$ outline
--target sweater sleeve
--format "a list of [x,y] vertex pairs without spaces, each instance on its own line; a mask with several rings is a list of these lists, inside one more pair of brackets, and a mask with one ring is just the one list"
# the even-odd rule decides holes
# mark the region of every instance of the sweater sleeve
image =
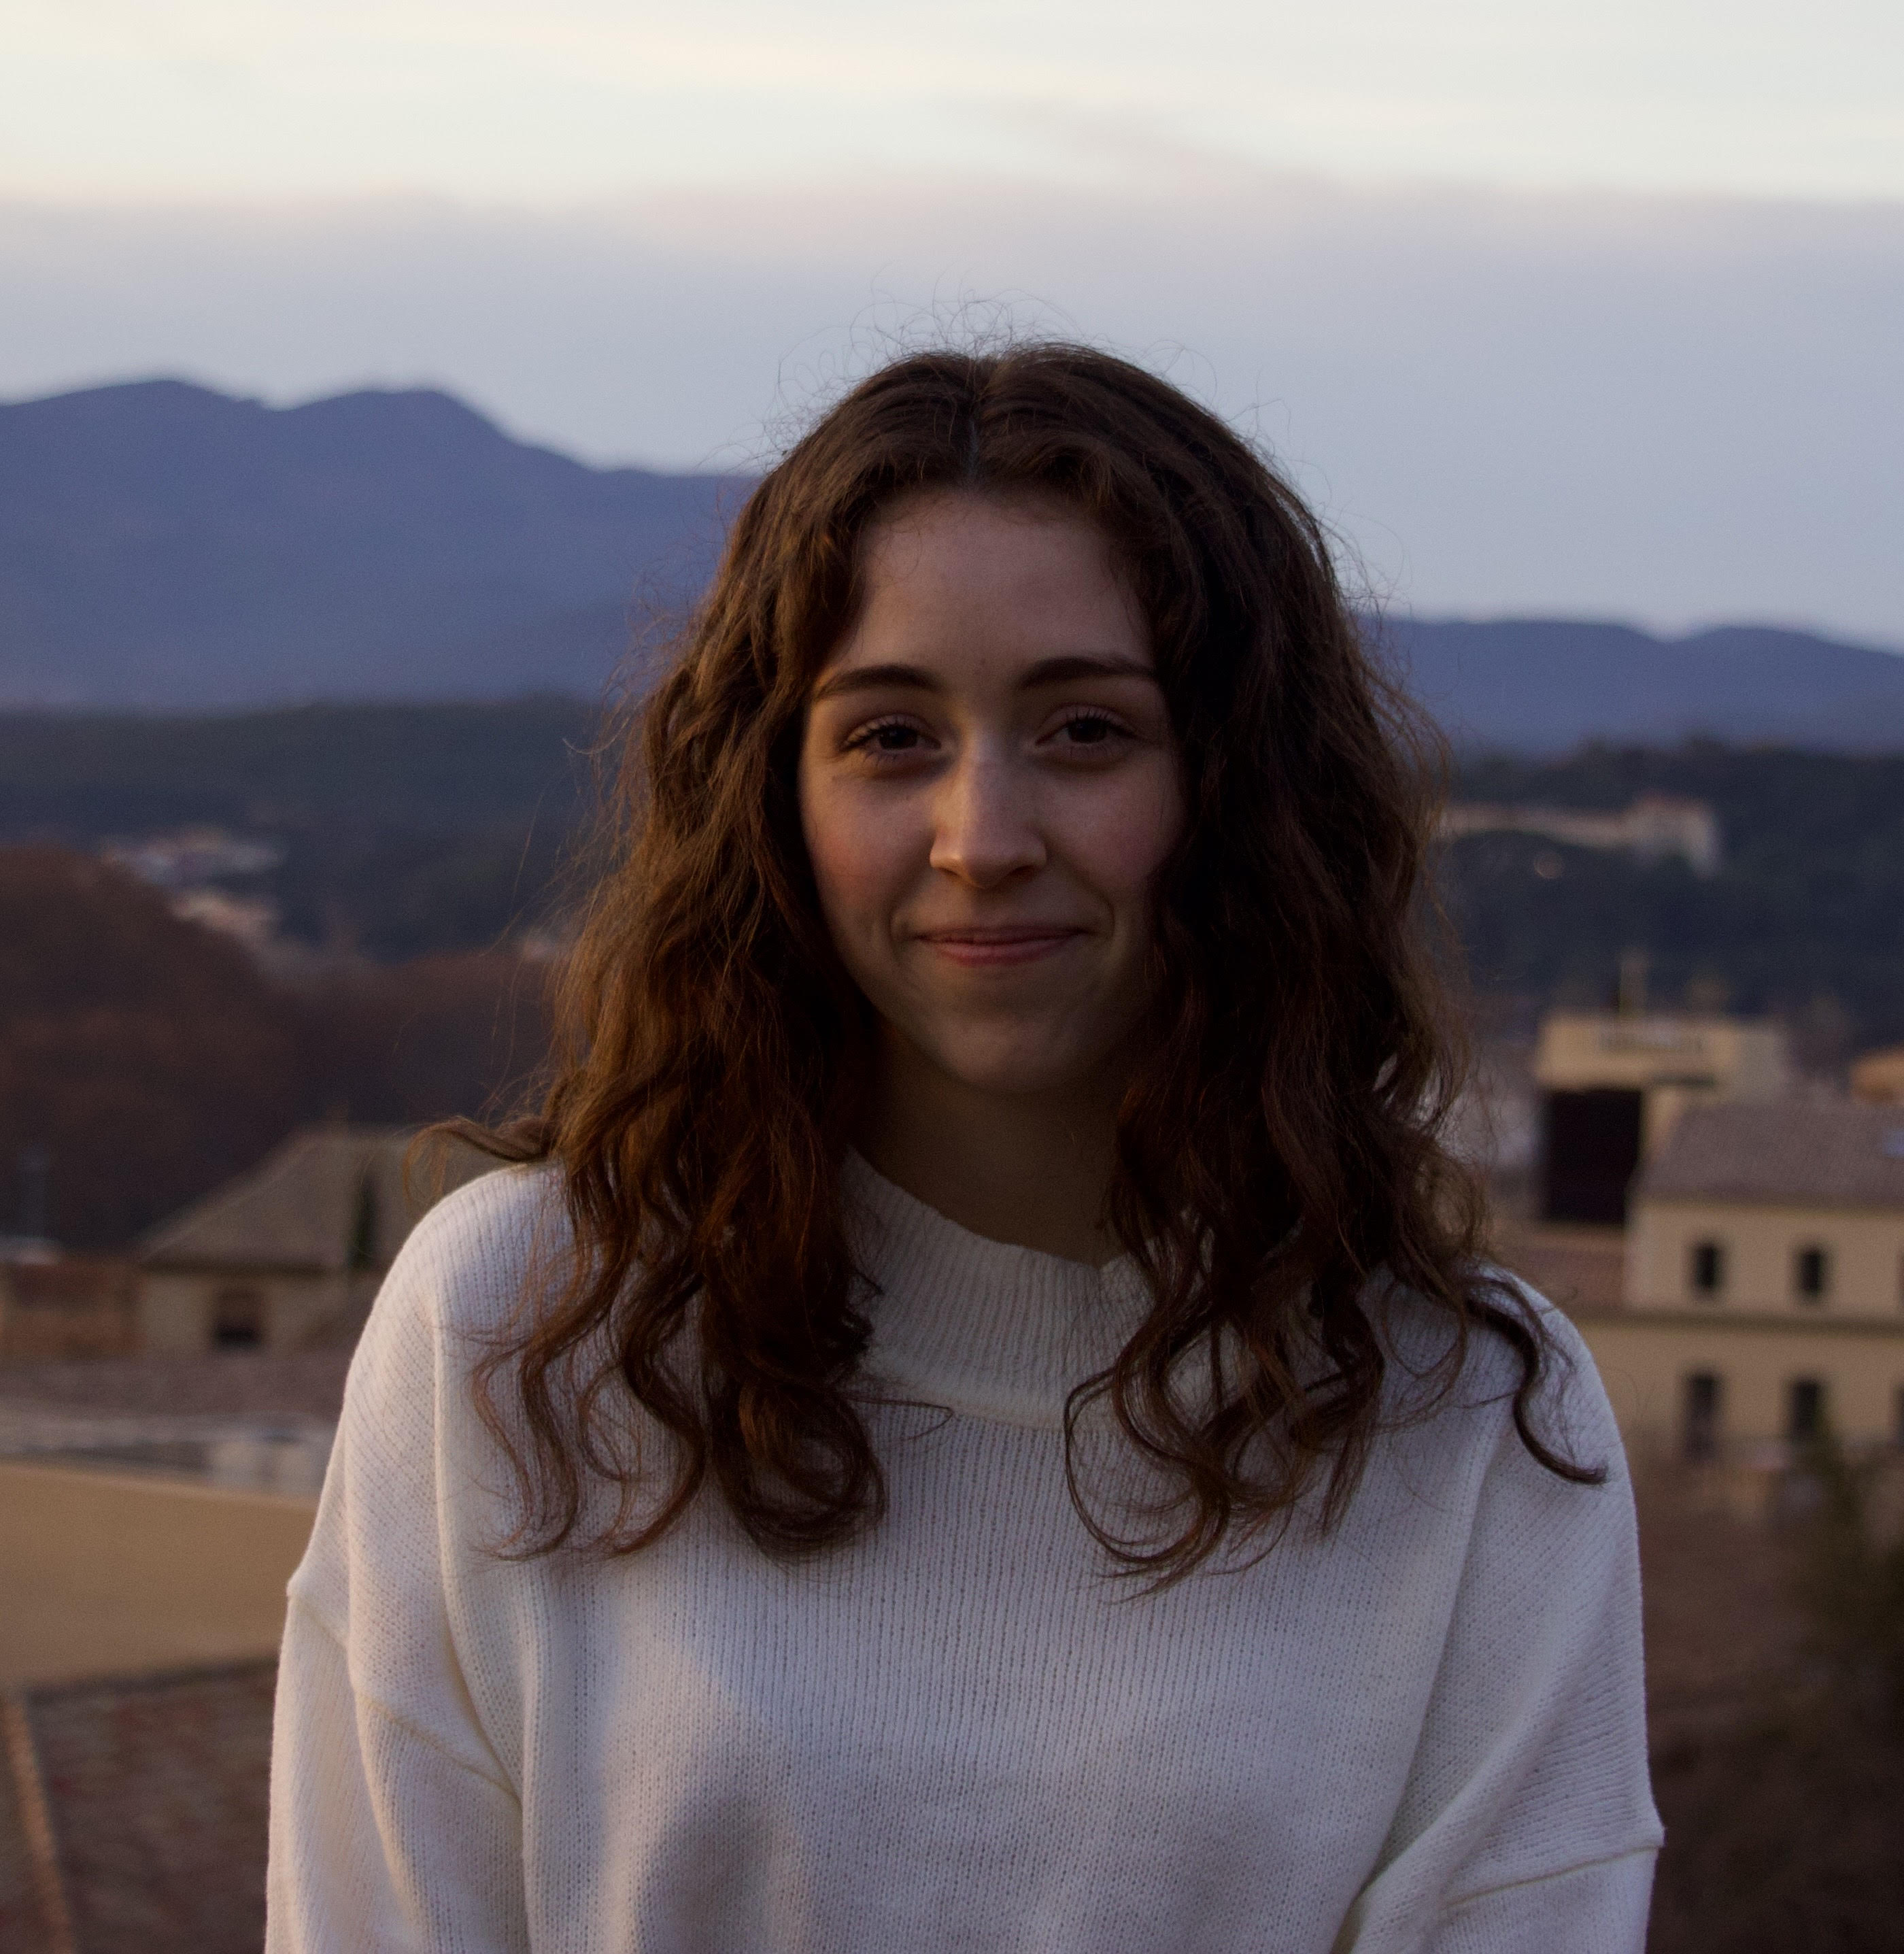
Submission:
[[1641,1954],[1660,1827],[1651,1798],[1645,1742],[1636,1526],[1620,1437],[1590,1357],[1566,1320],[1548,1312],[1564,1381],[1536,1427],[1567,1456],[1608,1468],[1604,1484],[1581,1486],[1551,1474],[1529,1455],[1498,1403],[1500,1428],[1482,1482],[1444,1648],[1403,1799],[1376,1873],[1360,1896],[1337,1943],[1338,1954]]
[[414,1233],[385,1280],[352,1366],[341,1422],[309,1549],[293,1580],[278,1690],[273,1745],[267,1954],[358,1954],[370,1949],[503,1954],[526,1948],[519,1789],[472,1701],[460,1657],[446,1572],[454,1550],[443,1533],[460,1501],[439,1437],[444,1363],[444,1307],[478,1207],[475,1188],[443,1205],[473,1211],[440,1220],[441,1207]]
[[1592,1865],[1583,1866],[1474,1896],[1447,1909],[1425,1945],[1435,1954],[1637,1954],[1645,1947],[1655,1849],[1650,1846]]

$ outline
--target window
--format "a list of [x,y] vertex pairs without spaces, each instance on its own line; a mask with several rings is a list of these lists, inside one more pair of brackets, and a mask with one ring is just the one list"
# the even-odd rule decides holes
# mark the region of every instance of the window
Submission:
[[1694,1296],[1709,1299],[1717,1297],[1723,1290],[1725,1274],[1725,1257],[1722,1243],[1711,1240],[1702,1240],[1692,1245],[1689,1255],[1689,1283]]
[[359,1183],[354,1208],[351,1235],[347,1250],[347,1265],[353,1274],[373,1270],[381,1266],[378,1258],[379,1219],[376,1187],[371,1175],[367,1170]]
[[1723,1382],[1717,1374],[1703,1371],[1689,1374],[1683,1383],[1683,1449],[1686,1459],[1694,1462],[1711,1459],[1717,1453]]
[[1542,1146],[1542,1216],[1550,1221],[1620,1224],[1626,1219],[1628,1187],[1640,1161],[1644,1096],[1639,1090],[1593,1089],[1579,1091],[1551,1091],[1544,1096]]
[[1801,1246],[1795,1253],[1793,1268],[1793,1288],[1800,1301],[1811,1303],[1822,1302],[1828,1293],[1830,1271],[1828,1251],[1817,1244]]
[[1787,1388],[1786,1437],[1795,1446],[1815,1443],[1824,1434],[1826,1417],[1826,1393],[1824,1383],[1815,1378],[1793,1379]]
[[256,1348],[263,1343],[265,1299],[262,1291],[249,1286],[221,1289],[215,1296],[212,1316],[212,1340],[215,1346],[224,1349]]

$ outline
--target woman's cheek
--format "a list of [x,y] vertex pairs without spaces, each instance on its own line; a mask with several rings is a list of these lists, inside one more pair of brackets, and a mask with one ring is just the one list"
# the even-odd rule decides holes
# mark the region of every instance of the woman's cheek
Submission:
[[817,791],[806,803],[805,823],[810,856],[822,906],[836,928],[861,938],[880,927],[902,890],[903,825],[896,809],[870,802],[849,785],[836,785]]
[[1181,799],[1173,770],[1162,766],[1125,776],[1115,783],[1113,790],[1094,799],[1081,799],[1070,822],[1069,853],[1080,869],[1103,894],[1122,902],[1140,903],[1146,899],[1150,884],[1178,838],[1182,826]]

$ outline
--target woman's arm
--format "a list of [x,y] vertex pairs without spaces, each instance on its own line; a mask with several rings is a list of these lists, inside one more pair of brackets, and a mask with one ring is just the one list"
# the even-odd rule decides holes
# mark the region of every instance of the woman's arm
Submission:
[[1647,1846],[1610,1860],[1479,1895],[1445,1909],[1424,1945],[1426,1954],[1638,1954],[1645,1946],[1656,1847]]
[[1545,1470],[1529,1454],[1504,1416],[1482,1488],[1448,1639],[1404,1798],[1377,1873],[1360,1895],[1338,1943],[1338,1954],[1641,1954],[1659,1824],[1651,1798],[1645,1744],[1636,1526],[1619,1434],[1590,1359],[1565,1319],[1544,1312],[1571,1374],[1551,1400],[1541,1428],[1575,1459],[1608,1466],[1604,1485],[1576,1486]]
[[385,1948],[488,1954],[525,1949],[519,1796],[472,1701],[457,1650],[445,1576],[462,1477],[443,1463],[439,1394],[467,1386],[463,1368],[444,1363],[443,1324],[468,1258],[461,1251],[475,1214],[470,1192],[428,1217],[391,1271],[353,1364],[341,1422],[309,1550],[293,1579],[279,1676],[273,1748],[267,1941],[269,1954],[357,1954]]
[[267,1954],[363,1954],[369,1949],[440,1949],[479,1954],[528,1948],[522,1915],[519,1805],[510,1787],[469,1758],[454,1755],[351,1687],[346,1648],[306,1609],[293,1601],[284,1644],[274,1737]]

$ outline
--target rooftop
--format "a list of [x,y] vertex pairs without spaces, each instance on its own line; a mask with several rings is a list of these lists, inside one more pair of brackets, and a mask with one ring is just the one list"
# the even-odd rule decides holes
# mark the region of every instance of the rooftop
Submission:
[[318,1419],[334,1424],[338,1418],[351,1352],[348,1349],[327,1348],[304,1351],[221,1350],[192,1356],[137,1356],[0,1362],[0,1407],[27,1406],[86,1414]]
[[[142,1245],[140,1259],[148,1268],[278,1269],[328,1273],[386,1268],[438,1188],[428,1161],[407,1180],[404,1161],[415,1135],[407,1129],[328,1126],[295,1133],[256,1167],[150,1231]],[[444,1188],[460,1184],[491,1164],[460,1148],[444,1160]]]
[[1723,1104],[1689,1107],[1643,1173],[1636,1190],[1639,1198],[1700,1198],[1774,1205],[1904,1209],[1904,1109],[1890,1105],[1787,1102],[1773,1104]]
[[103,1679],[22,1691],[11,1699],[10,1770],[0,1773],[0,1943],[11,1949],[74,1948],[90,1954],[242,1954],[259,1948],[263,1938],[269,1742],[275,1664],[262,1660],[210,1668]]

